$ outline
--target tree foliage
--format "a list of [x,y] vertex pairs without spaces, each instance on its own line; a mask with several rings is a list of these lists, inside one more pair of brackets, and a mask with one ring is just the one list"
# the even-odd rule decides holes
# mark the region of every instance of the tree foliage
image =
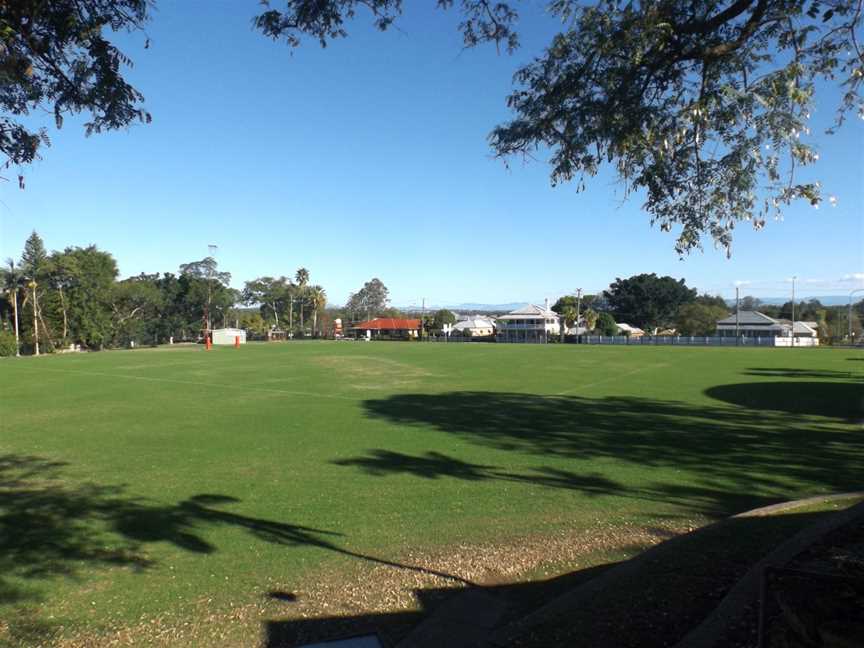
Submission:
[[[490,132],[491,150],[502,159],[548,153],[552,183],[576,181],[578,189],[605,164],[611,164],[627,194],[643,194],[650,219],[665,231],[678,230],[676,248],[681,255],[701,246],[706,234],[731,254],[733,228],[744,220],[759,230],[794,200],[802,199],[817,207],[823,200],[821,182],[799,179],[798,169],[818,161],[809,126],[820,80],[839,85],[842,94],[832,132],[854,110],[864,117],[861,89],[864,78],[864,52],[861,48],[862,0],[598,0],[547,0],[547,11],[566,25],[539,57],[517,71],[508,104],[515,116]],[[46,129],[31,130],[32,120],[19,118],[40,111],[52,115],[58,127],[67,113],[87,112],[86,133],[124,127],[135,121],[149,121],[141,93],[126,82],[120,71],[132,62],[109,41],[110,32],[141,30],[148,19],[149,0],[16,0],[0,4],[0,110],[0,152],[14,165],[31,162],[48,139]],[[347,23],[364,9],[379,29],[388,29],[403,11],[403,0],[288,0],[278,6],[263,0],[264,9],[252,20],[255,28],[267,37],[298,47],[306,36],[322,44],[347,36]],[[519,46],[517,0],[434,0],[437,7],[461,12],[459,27],[466,48],[490,41],[511,52]]]
[[604,294],[618,322],[623,322],[645,329],[652,329],[672,324],[680,306],[692,302],[696,299],[696,290],[688,288],[683,279],[677,280],[670,276],[659,277],[653,273],[636,275],[626,279],[617,279]]
[[728,316],[729,312],[725,306],[721,306],[699,302],[694,302],[680,306],[676,320],[676,327],[678,334],[688,336],[708,336],[715,333],[717,321]]
[[599,313],[597,320],[595,329],[600,335],[611,336],[617,335],[619,330],[616,322],[611,313],[603,311]]
[[265,276],[246,282],[242,295],[242,301],[248,305],[258,305],[260,309],[260,314],[265,321],[271,321],[278,329],[280,325],[280,317],[284,318],[290,303],[291,293],[291,281],[284,276],[276,278]]
[[389,302],[389,291],[380,279],[374,278],[369,281],[358,291],[350,295],[346,304],[346,309],[357,316],[364,317],[368,316],[372,317],[384,314]]
[[439,309],[434,314],[432,318],[431,328],[434,330],[439,331],[443,329],[445,325],[455,323],[457,318],[453,312],[447,309]]
[[[822,200],[821,184],[798,180],[797,169],[817,161],[808,125],[820,78],[839,84],[843,92],[834,126],[839,126],[851,109],[864,116],[861,100],[864,54],[859,44],[862,21],[862,0],[666,0],[656,1],[608,0],[586,3],[576,0],[548,0],[547,10],[567,25],[538,58],[515,73],[516,89],[507,100],[516,117],[491,131],[491,149],[501,158],[549,152],[552,184],[576,180],[578,188],[606,162],[612,165],[627,193],[644,192],[646,212],[664,230],[679,229],[675,248],[682,254],[701,246],[704,233],[731,253],[733,228],[743,220],[760,230],[770,217],[780,218],[782,207],[799,198],[817,206]],[[256,26],[266,35],[298,46],[304,34],[321,42],[347,35],[345,24],[361,5],[371,10],[378,28],[388,28],[403,8],[400,0],[293,0],[283,12],[270,8],[256,19]],[[464,19],[460,26],[467,47],[491,40],[512,50],[518,45],[515,2],[462,1]],[[438,0],[438,7],[453,7],[453,0]]]
[[143,96],[125,80],[120,71],[132,63],[108,38],[111,32],[139,30],[145,25],[150,2],[145,0],[11,0],[0,4],[0,89],[0,152],[6,159],[6,164],[27,164],[37,158],[39,146],[50,142],[45,127],[34,129],[28,115],[41,112],[52,116],[57,128],[61,128],[65,114],[86,113],[85,132],[89,134],[124,127],[135,121],[150,122],[150,115],[142,107]]

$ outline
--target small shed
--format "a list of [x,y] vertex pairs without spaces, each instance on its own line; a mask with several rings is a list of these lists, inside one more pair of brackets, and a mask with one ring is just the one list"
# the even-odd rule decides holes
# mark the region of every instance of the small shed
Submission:
[[221,329],[214,329],[212,332],[212,345],[226,345],[230,346],[234,345],[237,338],[239,337],[239,341],[242,345],[246,343],[246,331],[238,328],[225,328]]

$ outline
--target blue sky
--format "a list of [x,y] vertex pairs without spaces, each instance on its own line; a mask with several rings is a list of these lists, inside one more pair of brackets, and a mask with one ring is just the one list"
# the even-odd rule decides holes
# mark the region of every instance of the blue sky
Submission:
[[[541,301],[580,287],[592,293],[615,279],[646,271],[686,278],[689,285],[730,297],[736,281],[750,281],[743,292],[765,297],[789,292],[788,278],[797,274],[799,295],[846,294],[864,283],[864,122],[854,117],[838,137],[820,137],[819,177],[839,201],[836,208],[797,205],[758,233],[739,227],[731,260],[710,245],[680,261],[673,248],[674,236],[652,229],[637,197],[624,202],[611,174],[603,172],[579,195],[573,186],[551,187],[544,163],[513,160],[509,168],[491,158],[485,135],[509,115],[505,102],[514,69],[541,51],[558,25],[527,4],[522,26],[523,47],[513,56],[497,55],[494,46],[462,51],[457,13],[432,10],[432,3],[411,2],[396,28],[381,35],[362,17],[348,26],[352,36],[323,50],[312,41],[293,51],[252,31],[250,19],[258,8],[257,2],[164,2],[149,25],[150,49],[143,50],[143,36],[122,37],[123,48],[136,62],[128,76],[145,95],[153,124],[85,138],[79,120],[69,119],[59,132],[48,122],[52,143],[41,162],[25,169],[26,191],[13,182],[0,182],[0,258],[18,257],[25,238],[35,228],[51,250],[92,243],[116,255],[122,275],[176,270],[179,264],[206,256],[208,243],[217,243],[220,267],[232,273],[235,287],[256,276],[290,274],[305,265],[337,304],[375,275],[390,288],[393,304],[433,303]],[[828,124],[836,105],[832,91],[818,104],[813,125]]]

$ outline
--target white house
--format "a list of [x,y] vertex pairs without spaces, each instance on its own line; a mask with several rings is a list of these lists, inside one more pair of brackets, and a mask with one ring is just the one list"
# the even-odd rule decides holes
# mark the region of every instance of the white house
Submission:
[[548,299],[544,308],[531,304],[497,318],[496,325],[496,342],[502,342],[543,343],[556,336],[560,336],[560,319],[558,314],[548,308]]
[[727,317],[718,321],[716,327],[716,335],[723,337],[734,337],[738,335],[742,337],[789,337],[791,326],[757,311],[740,311],[736,317],[734,313]]
[[491,318],[481,317],[464,318],[451,326],[451,332],[458,331],[465,335],[473,337],[484,337],[493,335],[495,332],[495,323]]

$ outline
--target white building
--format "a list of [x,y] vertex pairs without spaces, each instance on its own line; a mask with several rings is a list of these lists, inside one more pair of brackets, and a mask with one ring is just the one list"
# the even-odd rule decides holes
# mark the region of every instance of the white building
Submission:
[[716,335],[724,337],[733,337],[737,335],[741,337],[791,337],[790,332],[791,326],[785,324],[758,311],[741,311],[737,314],[733,314],[717,322],[716,329]]
[[212,336],[211,340],[213,345],[234,345],[238,336],[240,344],[246,344],[246,331],[238,328],[224,328],[222,329],[214,329],[212,332]]
[[548,299],[544,308],[531,304],[502,316],[498,317],[496,323],[496,342],[502,342],[542,343],[546,342],[551,338],[560,335],[560,319],[558,314],[548,308]]
[[456,332],[460,332],[464,335],[475,337],[481,337],[490,336],[495,333],[495,323],[491,318],[481,317],[475,317],[459,320],[451,326],[451,331]]
[[630,337],[640,337],[644,335],[644,331],[640,328],[624,323],[619,323],[617,324],[619,331],[619,333]]

